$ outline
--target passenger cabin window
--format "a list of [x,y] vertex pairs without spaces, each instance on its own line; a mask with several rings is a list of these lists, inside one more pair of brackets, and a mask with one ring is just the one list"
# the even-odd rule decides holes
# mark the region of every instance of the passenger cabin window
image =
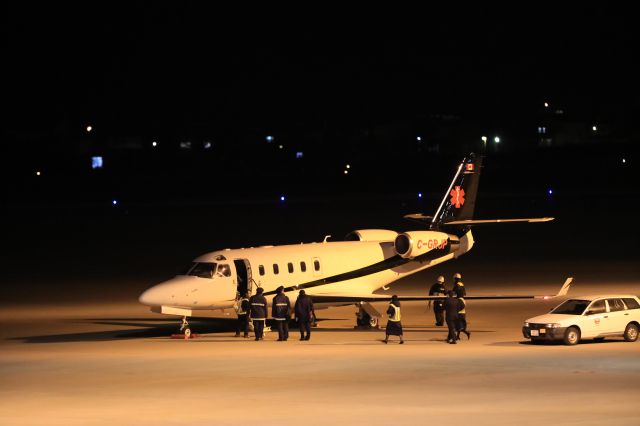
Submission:
[[304,262],[300,262],[300,268],[301,272],[306,272],[306,263]]
[[288,264],[288,271],[289,273],[293,273],[294,272],[294,268],[292,263],[290,261]]
[[319,271],[320,269],[320,262],[317,260],[315,260],[314,263],[314,269],[315,271]]
[[604,300],[600,300],[595,302],[590,306],[588,310],[588,314],[596,314],[605,313],[606,311]]
[[217,275],[225,277],[229,277],[231,276],[231,272],[230,268],[228,264],[220,264],[219,266],[218,264]]
[[279,268],[278,264],[273,264],[273,273],[275,274],[279,274]]
[[632,298],[624,298],[623,300],[628,310],[629,309],[640,309],[640,305],[637,300],[636,300]]
[[263,276],[264,274],[265,276],[265,270],[263,265],[259,265],[259,275]]
[[196,276],[202,278],[207,278],[211,279],[216,268],[216,263],[202,262],[193,263],[193,267],[189,269],[189,270],[185,275]]
[[607,299],[607,301],[609,305],[610,312],[620,311],[625,310],[624,306],[621,299]]

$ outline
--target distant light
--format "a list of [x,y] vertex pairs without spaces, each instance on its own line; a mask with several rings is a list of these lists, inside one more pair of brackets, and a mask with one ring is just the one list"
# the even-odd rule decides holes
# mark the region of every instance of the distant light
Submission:
[[[40,176],[41,174],[41,172],[40,171],[36,171],[36,176]],[[624,160],[623,161],[624,163]]]
[[187,150],[191,149],[192,145],[193,144],[189,141],[181,141],[179,145],[181,149],[183,149]]
[[593,125],[595,126],[592,126],[592,129],[594,132],[597,131],[597,126]]
[[548,195],[553,195],[553,190],[551,189],[548,190]]
[[496,136],[494,139],[495,144],[496,143],[500,143],[500,138]]
[[486,136],[482,136],[481,139],[482,141],[486,143],[487,142],[487,138]]
[[114,206],[118,204],[118,201],[114,199],[113,201],[112,199],[112,205],[114,205]]
[[349,173],[349,171],[348,170],[344,170],[344,173],[345,175]]
[[422,198],[423,195],[420,191],[418,194],[418,198]]
[[417,136],[416,139],[417,141],[421,141],[421,136]]
[[281,202],[284,202],[286,198],[285,197],[284,195],[281,195],[279,199],[280,199]]
[[346,169],[350,169],[350,164],[347,164],[346,167]]
[[623,165],[624,164],[626,164],[626,160],[624,157],[622,160]]
[[91,127],[90,125],[86,127],[86,130],[88,133],[92,131],[93,130],[92,125]]
[[152,142],[152,147],[157,147],[157,142],[155,141]]
[[544,102],[545,109],[546,108],[550,107],[548,106],[550,105],[546,102]]
[[279,145],[279,149],[283,149],[283,145]]
[[103,157],[101,156],[95,156],[93,157],[92,158],[92,169],[98,169],[103,167]]
[[296,152],[296,158],[299,159],[303,158],[303,154],[304,155],[302,151],[298,151],[300,152]]
[[274,138],[273,136],[269,135],[267,136],[265,137],[267,138],[265,138],[268,143],[269,143],[273,142]]
[[203,144],[204,149],[211,149],[212,147],[212,143],[209,141],[205,141]]

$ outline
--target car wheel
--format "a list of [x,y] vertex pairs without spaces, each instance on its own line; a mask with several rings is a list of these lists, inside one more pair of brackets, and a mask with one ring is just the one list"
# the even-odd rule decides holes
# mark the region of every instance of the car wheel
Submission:
[[578,343],[580,339],[580,330],[576,327],[569,327],[565,332],[563,340],[565,345],[574,345]]
[[625,329],[624,333],[624,337],[625,341],[629,342],[633,342],[637,340],[638,338],[638,330],[639,332],[638,325],[637,325],[633,323],[629,323]]

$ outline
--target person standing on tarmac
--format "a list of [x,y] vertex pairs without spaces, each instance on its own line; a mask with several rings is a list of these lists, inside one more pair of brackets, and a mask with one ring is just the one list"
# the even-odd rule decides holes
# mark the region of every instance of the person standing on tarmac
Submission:
[[243,337],[248,339],[249,335],[249,328],[248,315],[250,307],[249,299],[246,297],[246,293],[243,293],[237,303],[237,321],[235,338],[240,336],[241,329],[244,333]]
[[[433,301],[433,307],[435,318],[436,326],[444,326],[444,299],[437,299]],[[444,284],[445,280],[443,276],[439,276],[436,283],[432,285],[429,292],[429,296],[446,296],[446,290]],[[431,299],[428,303],[428,307],[430,308],[432,304]]]
[[310,340],[311,324],[314,319],[314,308],[312,299],[307,295],[306,295],[304,290],[300,290],[298,297],[296,301],[294,310],[295,312],[295,319],[299,326],[301,335],[300,340]]
[[272,304],[272,316],[275,320],[277,324],[279,337],[277,341],[287,341],[289,335],[288,324],[291,312],[291,306],[289,298],[284,293],[284,287],[280,285],[277,289],[277,294],[274,298]]
[[391,300],[387,311],[388,319],[386,330],[386,335],[383,341],[386,345],[388,343],[389,335],[395,335],[399,336],[400,340],[400,344],[404,344],[403,336],[403,332],[401,322],[401,316],[400,303],[397,295],[393,295]]
[[457,331],[456,340],[460,340],[460,333],[463,332],[466,334],[468,339],[470,339],[470,335],[471,333],[467,331],[466,312],[466,303],[463,297],[458,297],[459,307],[458,316]]
[[454,278],[453,288],[452,288],[457,298],[462,298],[466,296],[466,290],[462,281],[461,275],[460,273],[456,273],[453,278]]
[[451,344],[456,344],[457,329],[457,325],[459,308],[459,299],[455,298],[455,294],[451,289],[447,293],[447,297],[444,301],[444,305],[446,322],[448,327],[448,333],[447,342]]
[[249,300],[250,306],[250,315],[254,326],[255,338],[256,341],[263,340],[265,323],[267,318],[267,301],[263,294],[263,288],[258,287],[255,295],[251,296]]

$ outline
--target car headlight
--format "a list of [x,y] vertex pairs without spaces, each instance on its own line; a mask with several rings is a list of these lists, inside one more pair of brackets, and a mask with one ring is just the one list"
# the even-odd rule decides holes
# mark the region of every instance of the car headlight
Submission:
[[560,324],[556,323],[549,323],[545,324],[545,327],[548,328],[556,328],[560,327]]
[[529,327],[530,323],[529,325],[529,322],[524,322],[524,327]]

